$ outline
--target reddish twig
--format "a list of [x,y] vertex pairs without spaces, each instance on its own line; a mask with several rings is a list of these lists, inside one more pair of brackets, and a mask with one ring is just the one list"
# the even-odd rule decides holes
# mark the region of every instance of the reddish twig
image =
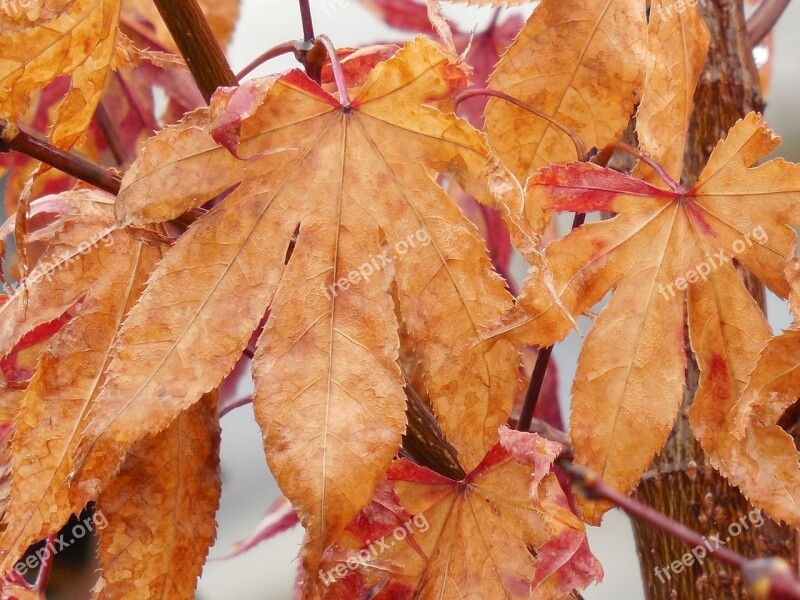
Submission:
[[621,508],[628,514],[680,540],[693,548],[701,547],[707,550],[708,555],[741,571],[752,597],[777,599],[800,600],[800,583],[792,576],[790,566],[780,558],[750,559],[722,545],[715,547],[703,536],[683,524],[670,519],[654,509],[639,502],[615,490],[597,476],[586,469],[575,465],[565,457],[561,457],[556,462],[567,474],[580,493],[590,499],[600,499],[605,500]]
[[5,121],[0,120],[0,152],[16,151],[31,157],[103,190],[115,195],[119,193],[121,182],[121,178],[101,167],[72,154],[59,149],[23,131],[18,130]]
[[45,547],[49,550],[44,555],[42,559],[42,563],[37,576],[34,586],[35,591],[42,595],[45,593],[49,580],[55,553],[53,545],[58,534],[54,533],[48,536],[44,541]]
[[767,36],[781,16],[789,4],[790,0],[762,0],[751,16],[747,20],[746,25],[749,42],[754,47],[763,41],[763,39]]
[[454,99],[454,109],[456,109],[460,103],[470,98],[481,96],[486,96],[493,97],[504,100],[528,111],[542,119],[547,121],[569,136],[574,144],[578,160],[584,162],[588,160],[589,155],[587,147],[584,141],[576,132],[552,117],[530,105],[502,92],[485,88],[474,88],[465,90],[458,94]]
[[309,0],[299,0],[304,41],[309,42],[313,41],[316,37],[314,33],[313,21],[310,7]]
[[261,65],[270,60],[276,57],[293,52],[297,54],[301,49],[296,41],[290,41],[278,45],[268,50],[255,59],[243,69],[236,74],[236,79],[240,81]]
[[220,87],[232,87],[238,84],[221,48],[196,0],[154,0],[155,5],[160,13],[196,82],[201,93],[208,104],[215,90]]
[[125,147],[116,124],[114,123],[111,115],[106,107],[105,103],[101,100],[95,112],[94,119],[102,134],[117,164],[121,166],[126,165],[131,159],[129,149]]
[[619,141],[609,143],[599,154],[607,161],[611,159],[609,153],[618,150],[630,154],[648,165],[667,185],[672,191],[678,194],[684,194],[688,191],[672,178],[660,164],[646,153],[634,147]]
[[[539,349],[530,381],[517,423],[516,429],[520,431],[529,431],[532,423],[533,417],[541,392],[547,368],[552,354],[553,345]],[[573,230],[583,225],[585,218],[585,213],[576,213],[573,219],[572,228]]]
[[233,410],[242,406],[253,403],[253,398],[252,394],[247,396],[227,401],[220,402],[217,407],[218,417],[221,418]]

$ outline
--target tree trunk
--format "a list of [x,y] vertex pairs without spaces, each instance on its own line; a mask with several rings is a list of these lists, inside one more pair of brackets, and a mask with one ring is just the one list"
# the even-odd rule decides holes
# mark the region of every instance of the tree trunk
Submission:
[[[718,532],[725,545],[747,556],[780,556],[787,560],[797,573],[798,542],[795,531],[766,519],[761,527],[751,527],[726,541],[729,525],[751,512],[752,507],[741,494],[712,469],[694,438],[686,417],[686,408],[697,389],[698,371],[687,346],[690,359],[687,370],[687,386],[681,413],[669,440],[643,479],[635,494],[637,498],[673,519],[690,526],[709,538]],[[759,80],[746,31],[741,0],[700,0],[711,36],[708,57],[694,97],[695,105],[684,161],[683,184],[692,185],[717,142],[737,120],[750,111],[763,109]],[[680,560],[690,549],[673,538],[643,523],[634,523],[637,545],[647,599],[746,598],[747,594],[739,573],[711,559],[689,561],[691,566],[666,569],[671,563]],[[741,273],[749,288],[763,308],[763,288],[749,273]]]

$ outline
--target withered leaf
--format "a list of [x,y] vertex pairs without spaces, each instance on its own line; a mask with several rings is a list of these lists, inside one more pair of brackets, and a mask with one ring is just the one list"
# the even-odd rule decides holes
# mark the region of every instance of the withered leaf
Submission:
[[[28,546],[60,528],[72,513],[78,513],[90,498],[70,488],[68,478],[73,469],[72,454],[78,443],[89,407],[100,391],[115,335],[125,315],[138,296],[149,273],[160,255],[159,251],[134,240],[124,231],[108,232],[111,227],[109,209],[105,220],[88,218],[77,221],[72,235],[81,237],[78,267],[66,266],[52,275],[67,297],[84,296],[80,311],[52,339],[40,356],[36,372],[26,392],[16,419],[12,447],[12,483],[9,506],[3,518],[7,527],[0,539],[3,557],[0,569],[4,572],[12,567]],[[32,287],[32,298],[39,298],[54,287],[43,283]],[[98,232],[104,235],[102,242],[90,247],[86,240],[96,239]],[[1,320],[21,318],[16,313],[10,313]],[[104,199],[109,197],[101,192],[90,192]]]
[[197,579],[216,531],[215,517],[221,489],[219,470],[219,426],[216,414],[216,393],[211,393],[179,416],[166,430],[141,440],[132,448],[112,486],[105,487],[96,504],[97,521],[105,527],[100,530],[99,559],[104,583],[103,593],[109,598],[124,600],[144,598],[194,599]]
[[[629,492],[667,439],[681,402],[685,366],[683,302],[689,288],[690,335],[702,372],[712,372],[714,358],[732,352],[730,333],[710,339],[707,323],[743,328],[756,342],[766,326],[755,315],[743,285],[732,285],[729,263],[733,257],[783,298],[790,293],[783,266],[793,253],[794,233],[787,225],[800,223],[800,167],[778,159],[749,169],[779,143],[757,114],[752,113],[732,127],[726,139],[715,148],[696,185],[689,191],[664,190],[611,170],[585,164],[548,167],[535,174],[527,184],[528,200],[544,211],[610,211],[620,214],[607,221],[587,224],[546,248],[546,257],[552,270],[553,285],[562,302],[558,307],[536,291],[548,273],[535,273],[526,283],[516,308],[506,317],[498,332],[518,341],[547,345],[566,335],[574,318],[597,303],[613,286],[614,294],[591,328],[580,357],[573,390],[571,432],[578,462],[589,466],[612,485]],[[733,380],[740,381],[749,368],[735,360]],[[596,523],[601,509],[589,503],[585,518]],[[701,403],[706,390],[701,381]]]
[[[26,10],[36,5],[50,18],[43,23],[36,19],[30,26],[17,27],[0,29],[0,117],[15,122],[26,110],[32,93],[62,75],[71,75],[71,87],[59,108],[52,134],[52,142],[59,147],[69,147],[82,140],[101,97],[115,48],[121,0],[75,0],[71,3],[62,1],[63,10],[57,13],[51,11],[51,3],[44,0],[32,0],[24,3]],[[23,3],[12,3],[11,7],[22,7]]]
[[[489,87],[528,103],[578,133],[589,147],[601,147],[617,138],[625,129],[640,93],[644,74],[646,29],[645,4],[639,0],[543,0],[504,55],[489,80]],[[569,137],[551,123],[505,101],[490,98],[485,115],[486,131],[491,145],[506,166],[524,183],[532,172],[543,165],[566,162],[576,158],[574,145]]]
[[[493,160],[481,135],[464,121],[423,104],[463,86],[466,76],[454,59],[425,38],[419,38],[376,67],[348,108],[297,70],[218,92],[211,108],[211,123],[199,125],[200,113],[151,141],[126,181],[116,209],[122,225],[139,224],[176,215],[232,187],[239,186],[184,234],[158,266],[145,293],[123,326],[105,386],[93,408],[77,457],[83,486],[101,482],[117,467],[126,449],[148,432],[157,432],[227,375],[268,307],[271,311],[255,360],[255,412],[263,431],[269,465],[318,546],[329,542],[371,498],[375,486],[396,451],[405,427],[403,382],[397,365],[398,339],[387,264],[393,262],[403,312],[422,361],[431,398],[444,430],[470,469],[497,440],[497,427],[506,421],[516,378],[517,354],[508,343],[486,352],[471,345],[477,332],[510,307],[511,298],[491,268],[481,238],[435,181],[435,172],[452,173],[475,195],[497,206],[496,189],[514,206],[520,199],[516,181]],[[211,140],[210,132],[244,160],[238,160]],[[298,235],[287,265],[285,256],[296,230]],[[170,149],[172,138],[187,142]]]

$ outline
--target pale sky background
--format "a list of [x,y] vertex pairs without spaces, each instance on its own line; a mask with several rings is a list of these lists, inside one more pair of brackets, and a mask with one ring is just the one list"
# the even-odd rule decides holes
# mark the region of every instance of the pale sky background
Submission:
[[[233,543],[247,537],[279,492],[267,469],[263,453],[260,433],[253,419],[252,407],[239,408],[223,418],[222,459],[224,483],[217,544],[211,551],[212,558],[227,553]],[[234,559],[208,562],[196,596],[201,600],[291,600],[296,568],[295,558],[302,539],[301,529],[297,527]],[[773,76],[766,116],[771,125],[786,141],[779,153],[793,161],[800,161],[800,146],[795,105],[800,93],[800,40],[795,33],[800,20],[800,2],[791,4],[776,31]],[[600,528],[589,527],[590,544],[606,572],[604,583],[586,589],[583,595],[590,600],[620,599],[637,600],[643,597],[638,565],[630,527],[624,515],[610,513]],[[242,13],[229,54],[234,71],[242,68],[263,51],[281,42],[301,37],[299,11],[294,0],[244,0]],[[355,46],[372,42],[398,40],[401,34],[384,25],[353,0],[311,0],[316,32],[328,34],[337,46]],[[556,347],[555,356],[559,369],[561,400],[567,415],[570,383],[573,377],[581,338],[575,333]],[[479,31],[492,13],[490,9],[448,6],[446,11],[467,29],[477,26]],[[789,325],[788,309],[773,298],[768,308],[773,326],[777,331]],[[295,66],[292,59],[284,57],[271,62],[256,73],[261,75]]]

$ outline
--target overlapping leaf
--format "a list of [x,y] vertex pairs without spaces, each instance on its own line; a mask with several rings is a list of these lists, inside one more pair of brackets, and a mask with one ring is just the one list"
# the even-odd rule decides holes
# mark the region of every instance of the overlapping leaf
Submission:
[[148,597],[193,600],[198,576],[216,532],[215,516],[221,489],[219,470],[219,427],[216,412],[216,394],[211,394],[183,413],[164,431],[143,439],[133,447],[113,485],[105,488],[96,504],[96,512],[103,527],[100,531],[99,559],[102,572],[102,591],[98,591],[96,598],[132,599]]
[[[704,63],[709,41],[709,33],[703,21],[699,6],[687,6],[685,10],[677,11],[669,0],[656,0],[651,5],[648,29],[648,52],[644,91],[636,116],[636,129],[640,149],[655,159],[674,179],[680,179],[685,149],[693,106],[693,95]],[[640,163],[633,172],[634,176],[653,184],[663,187],[663,183],[648,165]]]
[[[67,231],[32,273],[25,286],[7,302],[0,313],[4,334],[4,348],[15,342],[20,332],[60,315],[78,299],[83,300],[78,314],[60,330],[41,354],[33,379],[28,387],[17,417],[12,448],[12,483],[9,506],[3,518],[7,526],[0,540],[3,553],[2,572],[10,568],[30,544],[59,529],[73,513],[78,513],[90,498],[73,492],[67,481],[73,469],[72,453],[77,446],[89,406],[99,392],[116,332],[130,306],[134,303],[160,253],[134,240],[123,231],[112,231],[110,224],[110,206],[106,205],[106,217],[82,217],[66,224]],[[84,202],[95,195],[102,203],[110,198],[101,192],[74,192],[74,199]],[[67,244],[71,237],[75,245]]]
[[[543,0],[523,28],[512,46],[508,49],[490,78],[490,87],[530,104],[578,133],[589,147],[601,147],[619,137],[626,127],[640,93],[644,74],[646,29],[645,6],[641,0]],[[491,98],[485,114],[486,130],[491,145],[506,166],[523,182],[535,169],[548,164],[565,162],[576,158],[574,145],[568,136],[551,123],[507,102]]]
[[[574,318],[597,303],[613,286],[615,293],[590,330],[579,360],[573,391],[571,432],[578,462],[589,466],[610,483],[625,491],[631,490],[669,434],[682,398],[685,358],[683,303],[689,289],[690,336],[703,376],[697,411],[710,410],[717,392],[710,382],[718,374],[717,356],[738,386],[749,369],[732,353],[731,331],[751,337],[746,347],[756,348],[764,330],[763,315],[757,318],[743,285],[733,285],[730,262],[734,258],[783,298],[790,293],[783,266],[793,253],[794,233],[788,225],[800,223],[800,167],[779,160],[748,168],[779,143],[756,113],[738,122],[713,152],[695,187],[685,192],[661,189],[619,173],[584,163],[545,168],[532,177],[527,186],[528,198],[547,211],[608,211],[620,214],[608,221],[587,224],[547,248],[546,254],[562,305],[558,308],[537,294],[543,272],[530,278],[515,309],[508,315],[500,331],[518,341],[548,344],[566,335]],[[586,517],[597,522],[600,513],[590,504]],[[708,323],[724,331],[712,338]]]
[[[571,511],[550,467],[561,447],[535,435],[505,430],[498,443],[463,481],[452,480],[403,459],[394,463],[387,472],[387,488],[383,488],[360,520],[356,520],[328,556],[322,571],[309,576],[306,587],[325,591],[325,598],[361,597],[370,588],[394,589],[396,598],[432,599],[541,598],[562,597],[603,577],[597,560],[588,552],[582,524]],[[338,565],[348,565],[343,574]]]
[[[433,171],[454,173],[473,194],[497,204],[488,187],[503,191],[512,206],[520,204],[515,180],[492,160],[481,135],[463,121],[421,103],[444,96],[465,82],[465,72],[431,42],[421,37],[375,69],[348,108],[297,70],[219,93],[212,106],[211,126],[198,126],[199,115],[155,138],[126,177],[117,214],[124,225],[169,218],[234,186],[239,187],[184,234],[159,265],[141,299],[123,327],[104,390],[96,400],[79,454],[81,486],[101,487],[129,447],[146,433],[160,430],[229,372],[268,306],[271,311],[255,360],[257,389],[254,403],[271,469],[308,528],[317,553],[365,505],[398,446],[405,425],[403,384],[397,364],[398,338],[386,261],[393,261],[403,314],[424,366],[426,384],[443,428],[470,469],[496,441],[496,427],[506,421],[516,377],[516,352],[506,343],[487,353],[472,347],[472,337],[511,305],[501,279],[491,272],[485,249],[477,233],[434,180]],[[246,160],[238,160],[211,139],[209,131]],[[297,236],[287,263],[287,252],[296,230]],[[170,139],[184,140],[172,149]]]
[[[0,34],[0,89],[2,93],[0,104],[0,118],[16,121],[26,110],[32,93],[43,88],[46,84],[62,75],[70,75],[72,85],[59,108],[56,123],[52,133],[53,143],[61,147],[69,147],[82,139],[98,104],[114,53],[121,0],[79,0],[63,3],[63,11],[51,12],[51,2],[37,0],[25,3],[26,7],[38,5],[49,18],[43,22],[36,20],[28,27],[19,27],[3,28]],[[21,7],[22,3],[13,3],[9,6]]]

